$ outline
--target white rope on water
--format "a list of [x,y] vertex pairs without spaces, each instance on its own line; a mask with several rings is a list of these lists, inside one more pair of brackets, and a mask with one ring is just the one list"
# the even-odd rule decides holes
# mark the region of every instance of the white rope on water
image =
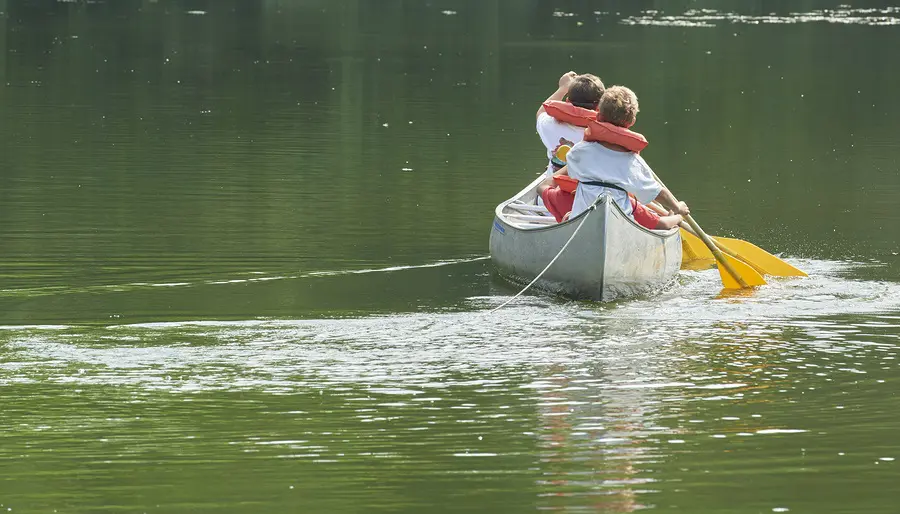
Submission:
[[497,307],[487,313],[491,314],[511,303],[524,293],[538,281],[543,275],[556,261],[563,253],[578,233],[590,215],[595,210],[596,202],[589,207],[587,214],[584,217],[581,222],[567,241],[556,255],[540,273],[523,289],[513,297]]

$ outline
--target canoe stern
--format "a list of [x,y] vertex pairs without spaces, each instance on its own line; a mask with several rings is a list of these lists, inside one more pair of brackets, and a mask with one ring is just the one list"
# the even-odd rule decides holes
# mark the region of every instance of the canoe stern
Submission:
[[525,284],[534,279],[559,252],[582,222],[586,223],[556,261],[534,286],[542,290],[574,298],[606,301],[645,293],[671,280],[681,265],[681,241],[677,230],[662,232],[646,230],[622,212],[610,198],[604,195],[598,199],[595,210],[588,216],[586,212],[569,221],[544,227],[523,229],[504,219],[502,203],[497,209],[490,234],[490,251],[493,262],[500,275],[516,283]]

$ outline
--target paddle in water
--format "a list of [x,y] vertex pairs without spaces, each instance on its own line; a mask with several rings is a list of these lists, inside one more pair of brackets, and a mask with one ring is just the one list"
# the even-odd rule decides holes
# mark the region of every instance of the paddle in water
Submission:
[[[745,262],[761,274],[782,277],[807,277],[806,273],[777,257],[749,242],[738,239],[715,236],[709,236],[720,250],[726,254]],[[697,264],[691,264],[692,260],[701,263],[714,260],[714,255],[708,250],[703,242],[685,222],[681,228],[686,268],[697,268]],[[667,212],[660,206],[652,203],[647,206],[659,214]]]
[[[696,235],[700,238],[710,251],[718,264],[718,268],[724,287],[730,289],[743,289],[767,284],[765,279],[749,265],[739,259],[723,253],[690,215],[685,215],[684,219]],[[654,172],[653,178],[664,188],[668,189]]]

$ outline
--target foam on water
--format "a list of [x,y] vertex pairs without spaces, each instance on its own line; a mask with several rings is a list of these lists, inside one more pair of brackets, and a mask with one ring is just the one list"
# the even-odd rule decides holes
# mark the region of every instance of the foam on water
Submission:
[[721,321],[779,321],[814,316],[818,317],[845,314],[874,314],[900,311],[900,283],[854,279],[849,277],[854,270],[875,265],[870,264],[802,259],[790,259],[791,263],[808,272],[808,278],[769,278],[766,286],[749,291],[716,291],[720,284],[717,270],[697,272],[681,272],[681,283],[658,296],[621,303],[615,315],[633,318],[680,322]]

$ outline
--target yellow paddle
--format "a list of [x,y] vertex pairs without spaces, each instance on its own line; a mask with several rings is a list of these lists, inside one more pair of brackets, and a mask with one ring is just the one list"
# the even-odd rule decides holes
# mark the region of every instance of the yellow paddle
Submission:
[[[806,273],[753,244],[743,240],[716,236],[710,237],[724,253],[741,260],[748,264],[761,274],[766,275],[784,277],[807,277]],[[681,230],[685,261],[689,268],[700,267],[703,261],[710,261],[714,259],[713,254],[707,249],[702,241],[696,234],[692,233],[690,227],[685,225]],[[652,202],[649,207],[659,214],[666,215],[666,210]],[[691,263],[691,261],[701,261],[701,263]]]
[[[684,219],[694,232],[703,242],[713,255],[718,264],[718,268],[724,287],[731,289],[740,289],[758,286],[767,284],[765,279],[749,265],[737,258],[732,257],[723,253],[702,229],[691,216],[687,215]],[[662,187],[666,187],[654,172],[653,177]]]

